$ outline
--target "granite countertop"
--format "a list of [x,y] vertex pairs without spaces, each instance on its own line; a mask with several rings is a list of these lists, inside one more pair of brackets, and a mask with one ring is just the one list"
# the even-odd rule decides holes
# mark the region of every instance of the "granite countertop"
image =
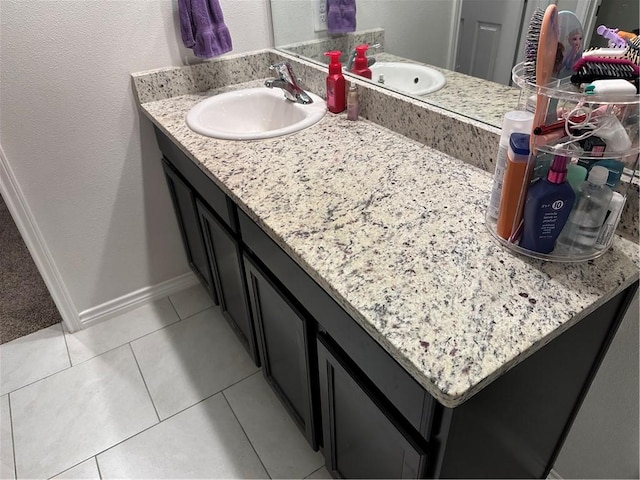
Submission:
[[[187,110],[205,97],[220,90],[190,94],[141,103],[141,110],[163,131],[249,215],[438,401],[451,408],[461,403],[638,279],[638,246],[618,237],[611,250],[595,261],[573,264],[547,263],[507,252],[492,239],[485,226],[484,213],[492,182],[490,174],[368,121],[347,122],[345,114],[330,114],[311,128],[288,136],[258,141],[235,142],[204,137],[189,130],[184,120]],[[236,88],[260,85],[262,80],[231,87]]]

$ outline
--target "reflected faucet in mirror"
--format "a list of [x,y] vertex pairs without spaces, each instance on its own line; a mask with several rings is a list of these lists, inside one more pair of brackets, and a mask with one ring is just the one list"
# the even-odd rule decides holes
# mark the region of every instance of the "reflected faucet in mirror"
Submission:
[[[350,52],[348,58],[345,68],[347,72],[351,72],[353,69],[354,61],[356,57],[357,52],[356,47],[353,47]],[[367,55],[367,61],[369,68],[376,62],[376,58],[371,55]],[[376,51],[382,47],[382,43],[377,43],[368,46],[369,51],[372,49]]]

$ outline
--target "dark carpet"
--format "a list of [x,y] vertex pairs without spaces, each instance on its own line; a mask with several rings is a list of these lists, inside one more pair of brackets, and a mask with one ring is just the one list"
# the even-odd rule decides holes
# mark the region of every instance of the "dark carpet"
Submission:
[[61,317],[23,241],[2,197],[0,195],[0,344],[16,339],[52,325],[61,322]]

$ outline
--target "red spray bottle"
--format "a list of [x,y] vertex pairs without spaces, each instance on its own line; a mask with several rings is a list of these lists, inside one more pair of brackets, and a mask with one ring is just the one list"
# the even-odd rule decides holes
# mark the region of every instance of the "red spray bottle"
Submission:
[[341,53],[341,51],[326,51],[324,55],[331,57],[328,71],[329,71],[326,81],[326,100],[328,110],[333,113],[341,113],[346,107],[346,84],[345,79],[342,73],[342,66],[339,60]]

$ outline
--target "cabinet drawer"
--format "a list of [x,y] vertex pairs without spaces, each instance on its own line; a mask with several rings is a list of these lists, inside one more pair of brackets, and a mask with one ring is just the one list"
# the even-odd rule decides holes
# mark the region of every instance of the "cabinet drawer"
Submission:
[[265,233],[243,212],[239,210],[238,215],[242,240],[296,299],[316,320],[405,418],[425,439],[429,440],[432,419],[436,402],[409,374],[308,275]]
[[327,470],[344,478],[423,478],[427,468],[427,458],[426,447],[422,447],[398,422],[385,406],[387,402],[353,366],[332,345],[330,340],[319,334],[317,343],[324,447]]
[[155,126],[154,127],[158,143],[162,153],[171,164],[185,179],[193,188],[193,189],[215,212],[225,223],[228,228],[234,233],[238,232],[236,215],[235,214],[235,205],[207,174],[200,169],[180,148]]

